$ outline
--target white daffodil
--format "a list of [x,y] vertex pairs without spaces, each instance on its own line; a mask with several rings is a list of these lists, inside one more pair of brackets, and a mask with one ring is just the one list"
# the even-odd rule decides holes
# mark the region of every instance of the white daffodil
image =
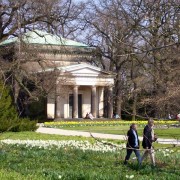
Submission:
[[59,174],[58,179],[61,179],[62,177],[62,175],[60,175]]
[[134,178],[134,175],[130,175],[129,178],[130,179]]
[[39,149],[43,148],[47,149],[51,149],[52,147],[61,148],[66,148],[67,146],[72,148],[81,149],[84,151],[88,150],[106,152],[114,152],[118,151],[124,147],[124,144],[120,145],[113,144],[114,146],[105,145],[102,143],[97,142],[93,144],[87,141],[83,141],[67,140],[60,141],[50,140],[15,140],[8,139],[4,140],[1,140],[0,142],[2,143],[9,144],[13,144],[17,146],[20,145],[24,145],[28,148],[33,147],[38,147]]
[[126,175],[126,178],[129,179],[135,178],[134,177],[134,175]]

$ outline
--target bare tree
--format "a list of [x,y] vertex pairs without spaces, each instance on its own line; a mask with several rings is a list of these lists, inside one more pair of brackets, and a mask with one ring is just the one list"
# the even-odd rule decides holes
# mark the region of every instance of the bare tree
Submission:
[[100,47],[101,53],[103,57],[102,66],[108,70],[116,72],[117,75],[115,79],[114,94],[112,98],[114,98],[114,112],[121,116],[123,100],[123,97],[128,95],[126,89],[129,86],[127,82],[130,76],[130,72],[129,68],[131,63],[131,57],[129,53],[133,52],[134,42],[133,34],[133,30],[129,21],[129,16],[125,11],[123,5],[125,1],[111,0],[113,1],[93,1],[89,2],[89,7],[85,16],[85,22],[88,23],[91,29],[88,35],[88,39],[91,39],[92,44]]
[[86,38],[94,45],[100,47],[101,53],[104,58],[102,62],[103,67],[108,69],[117,73],[114,90],[115,110],[119,115],[122,109],[132,115],[133,119],[138,115],[152,116],[161,118],[166,116],[173,108],[174,112],[178,110],[179,84],[179,29],[179,7],[176,0],[169,0],[147,1],[143,0],[139,1],[133,0],[124,1],[112,0],[110,1],[90,1],[84,18],[87,26],[90,29]]
[[[172,107],[171,97],[174,96],[174,92],[172,92],[172,88],[177,91],[176,95],[178,95],[179,83],[177,80],[179,76],[179,55],[177,55],[179,51],[179,31],[177,26],[179,17],[179,8],[177,5],[177,1],[171,0],[161,0],[157,1],[140,1],[141,3],[136,5],[134,1],[131,1],[134,5],[130,12],[134,15],[133,16],[132,20],[141,19],[136,27],[137,31],[138,38],[142,40],[142,45],[140,45],[141,52],[146,52],[145,55],[147,67],[148,76],[149,80],[148,83],[152,84],[150,92],[151,92],[150,99],[143,99],[150,103],[153,108],[154,116],[161,118],[166,117],[168,113],[174,109],[174,114],[178,109],[178,107],[175,108],[174,105],[178,104],[178,100]],[[178,99],[178,96],[175,97]]]
[[[16,0],[14,1],[9,0],[5,1],[0,1],[0,41],[1,45],[0,56],[0,67],[1,79],[6,83],[8,82],[11,86],[14,93],[15,104],[17,101],[20,91],[25,94],[21,97],[30,100],[38,100],[39,95],[46,96],[49,91],[55,86],[55,81],[59,73],[61,73],[56,70],[56,66],[45,57],[43,48],[36,45],[32,45],[26,42],[24,42],[23,38],[27,39],[22,35],[28,30],[33,31],[37,33],[40,37],[43,36],[34,31],[34,30],[38,29],[47,31],[62,37],[67,37],[78,29],[74,22],[78,17],[80,13],[80,9],[78,9],[76,4],[75,4],[70,0],[55,0],[51,1],[47,0],[29,0],[31,1],[23,0]],[[8,39],[13,37],[18,37],[16,44],[11,43],[11,38],[8,43],[3,45],[4,40]],[[54,71],[51,71],[44,73],[45,69],[49,67],[50,68],[54,68]],[[41,72],[36,73],[40,68]]]

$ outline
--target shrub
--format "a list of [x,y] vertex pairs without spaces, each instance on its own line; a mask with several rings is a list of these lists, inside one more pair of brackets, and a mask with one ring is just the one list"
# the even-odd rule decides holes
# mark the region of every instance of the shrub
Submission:
[[11,96],[10,89],[9,87],[3,84],[1,80],[0,81],[0,132],[11,131],[15,132],[24,131],[35,131],[37,128],[36,123],[37,125],[37,121],[30,121],[30,120],[26,118],[22,119],[18,118],[18,114],[14,105],[13,106],[13,101]]
[[14,105],[13,104],[12,98],[10,94],[10,90],[8,86],[4,85],[0,79],[0,119],[6,120],[10,120],[17,119],[18,115],[18,114]]
[[0,119],[0,132],[12,131],[13,132],[28,131],[34,131],[38,128],[37,123],[37,121],[33,120],[29,120],[28,118],[24,118],[22,119],[15,119],[11,120],[13,119],[4,120]]
[[29,110],[28,114],[28,118],[29,117],[32,119],[37,119],[41,121],[45,119],[46,117],[46,99],[43,97],[39,97],[39,101],[34,101],[28,104],[28,112]]
[[2,132],[11,131],[12,127],[13,127],[18,123],[18,119],[7,119],[9,120],[0,118],[0,132]]
[[18,123],[13,127],[12,127],[10,131],[16,132],[27,131],[34,131],[38,128],[37,123],[38,122],[34,120],[30,120],[27,118],[21,118],[23,119],[19,119]]
[[16,110],[13,104],[12,98],[10,94],[10,88],[6,85],[0,80],[0,132],[2,132],[9,131],[18,121],[18,115]]

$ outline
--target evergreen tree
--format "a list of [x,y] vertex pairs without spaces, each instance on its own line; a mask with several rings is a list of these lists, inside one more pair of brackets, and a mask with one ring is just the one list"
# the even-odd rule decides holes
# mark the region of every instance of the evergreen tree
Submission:
[[17,119],[18,115],[17,116],[17,112],[13,104],[13,102],[12,98],[10,94],[10,89],[0,81],[0,119],[5,120],[3,121],[8,120],[10,120]]
[[17,112],[13,104],[13,102],[12,98],[10,94],[10,88],[2,83],[4,82],[0,80],[0,132],[10,131],[14,127],[18,124],[19,121]]

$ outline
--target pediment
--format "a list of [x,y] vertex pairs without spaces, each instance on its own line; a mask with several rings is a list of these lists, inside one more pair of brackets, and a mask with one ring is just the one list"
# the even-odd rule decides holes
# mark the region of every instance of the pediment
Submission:
[[65,73],[71,74],[77,76],[96,76],[105,75],[109,75],[111,74],[102,70],[100,69],[102,68],[97,67],[87,64],[83,63],[85,64],[79,64],[73,65],[62,67],[59,69],[61,70]]
[[70,71],[68,71],[69,73],[76,74],[98,74],[96,75],[101,74],[101,71],[99,71],[89,68],[81,68],[83,69],[78,69]]
[[65,79],[64,85],[70,85],[75,84],[79,86],[110,86],[114,84],[114,80],[115,74],[111,72],[108,72],[101,70],[101,68],[93,66],[88,64],[82,63],[83,64],[78,64],[67,66],[56,68],[60,70],[61,74],[58,79],[58,81],[61,81],[61,78]]

